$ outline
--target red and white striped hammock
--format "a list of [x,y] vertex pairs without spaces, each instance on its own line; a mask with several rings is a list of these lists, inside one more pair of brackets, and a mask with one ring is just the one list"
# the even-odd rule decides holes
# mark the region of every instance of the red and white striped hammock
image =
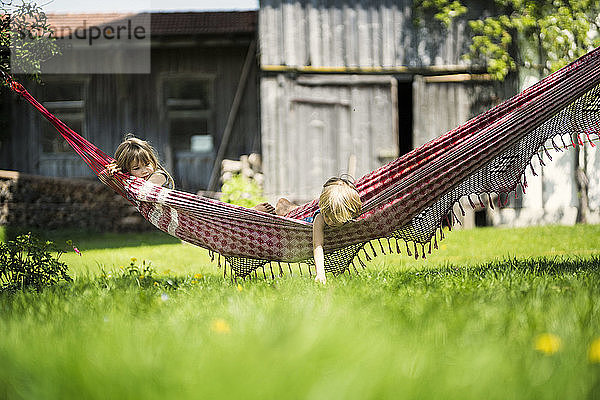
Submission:
[[[454,204],[464,213],[459,201],[464,195],[474,207],[474,199],[483,206],[486,199],[493,208],[492,194],[496,194],[499,203],[519,186],[526,188],[524,173],[528,165],[535,171],[531,161],[535,157],[544,165],[544,155],[551,160],[549,145],[559,152],[568,145],[577,146],[587,139],[593,146],[591,134],[599,138],[600,102],[600,47],[524,91],[460,126],[364,176],[355,182],[363,203],[363,214],[355,221],[338,228],[327,228],[325,232],[325,270],[334,273],[349,271],[351,264],[356,271],[355,260],[364,266],[361,256],[370,260],[369,252],[402,252],[399,240],[405,241],[406,253],[425,257],[443,236],[442,224],[445,218],[455,219]],[[312,225],[301,220],[313,214],[318,206],[317,200],[303,205],[283,217],[221,202],[194,194],[164,188],[128,175],[121,175],[117,178],[123,184],[113,188],[134,204],[142,215],[158,228],[183,240],[224,256],[234,276],[246,277],[269,263],[273,275],[272,262],[277,261],[282,274],[281,262],[293,263],[302,262],[312,265]],[[72,130],[50,113],[18,83],[10,80],[10,87],[27,100],[49,120],[63,137],[92,169],[99,175],[113,159]]]

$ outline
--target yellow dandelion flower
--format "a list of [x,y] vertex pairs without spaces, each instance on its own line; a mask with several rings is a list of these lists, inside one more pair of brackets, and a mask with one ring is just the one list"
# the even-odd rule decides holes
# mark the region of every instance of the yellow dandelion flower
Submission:
[[195,279],[200,279],[202,278],[202,274],[198,273],[197,272],[194,276]]
[[559,351],[561,347],[562,343],[561,339],[557,335],[549,333],[545,333],[537,336],[535,340],[535,349],[538,351],[548,355],[552,355]]
[[600,338],[596,338],[591,344],[588,351],[588,358],[589,362],[594,363],[600,363]]
[[196,280],[192,280],[191,282],[192,284],[196,284],[199,282]]
[[169,269],[165,270],[163,272],[164,275],[167,275],[171,273],[171,270]]
[[140,279],[144,279],[146,277],[144,275],[140,275],[139,277]]
[[135,263],[137,260],[135,257],[132,257],[131,260],[131,262]]
[[211,330],[217,333],[229,333],[230,331],[230,327],[228,323],[225,320],[221,319],[217,319],[212,321],[211,326]]
[[120,267],[119,265],[119,269],[123,269],[125,268],[121,265]]
[[244,288],[240,285],[242,284],[238,284],[237,287],[237,289],[240,293],[243,289]]
[[158,286],[159,284],[159,283],[155,281],[154,284],[154,286]]

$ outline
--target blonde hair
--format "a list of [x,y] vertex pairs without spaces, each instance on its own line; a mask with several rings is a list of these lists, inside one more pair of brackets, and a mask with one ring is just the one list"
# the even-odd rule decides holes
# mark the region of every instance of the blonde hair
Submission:
[[160,163],[157,154],[155,150],[148,142],[135,137],[133,134],[126,134],[123,142],[117,147],[114,157],[119,168],[125,172],[131,172],[131,167],[135,165],[152,165],[155,171],[160,170],[166,174],[168,182],[174,182],[172,177]]
[[319,199],[319,205],[321,213],[326,224],[330,226],[339,226],[360,215],[362,205],[359,194],[355,186],[350,180],[337,177],[329,179],[323,186],[323,189]]

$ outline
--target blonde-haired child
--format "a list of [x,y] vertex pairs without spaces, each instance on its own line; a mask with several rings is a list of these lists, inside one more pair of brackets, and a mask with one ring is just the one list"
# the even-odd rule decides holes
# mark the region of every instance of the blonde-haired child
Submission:
[[136,177],[144,179],[154,184],[172,189],[174,188],[174,181],[171,176],[160,163],[155,149],[146,141],[139,139],[128,133],[123,141],[117,148],[115,152],[115,162],[108,164],[106,170],[111,176],[118,172],[128,173]]
[[[349,179],[338,177],[332,177],[323,185],[323,189],[319,198],[319,208],[311,217],[305,218],[305,221],[313,223],[313,254],[316,270],[315,282],[326,283],[324,264],[324,253],[323,249],[324,239],[324,229],[326,225],[332,227],[338,227],[359,216],[361,212],[362,204],[359,194],[354,184]],[[267,203],[262,203],[255,207],[258,210],[277,214],[278,215],[286,215],[291,211],[298,206],[283,198],[277,202],[276,208]]]

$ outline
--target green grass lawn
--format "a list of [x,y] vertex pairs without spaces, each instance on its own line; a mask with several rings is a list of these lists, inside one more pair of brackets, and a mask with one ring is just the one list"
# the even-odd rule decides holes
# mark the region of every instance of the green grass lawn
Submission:
[[[329,277],[324,288],[305,276],[285,276],[277,279],[231,282],[208,258],[207,252],[158,233],[134,235],[55,233],[45,238],[57,241],[72,239],[84,255],[66,254],[60,259],[67,262],[76,281],[36,293],[0,294],[0,398],[51,399],[189,399],[212,398],[259,399],[305,398],[314,399],[600,399],[600,344],[600,301],[600,226],[577,226],[516,229],[482,229],[452,232],[425,261],[397,254],[375,258],[360,275]],[[127,274],[133,256],[137,265],[149,259],[156,273]]]

